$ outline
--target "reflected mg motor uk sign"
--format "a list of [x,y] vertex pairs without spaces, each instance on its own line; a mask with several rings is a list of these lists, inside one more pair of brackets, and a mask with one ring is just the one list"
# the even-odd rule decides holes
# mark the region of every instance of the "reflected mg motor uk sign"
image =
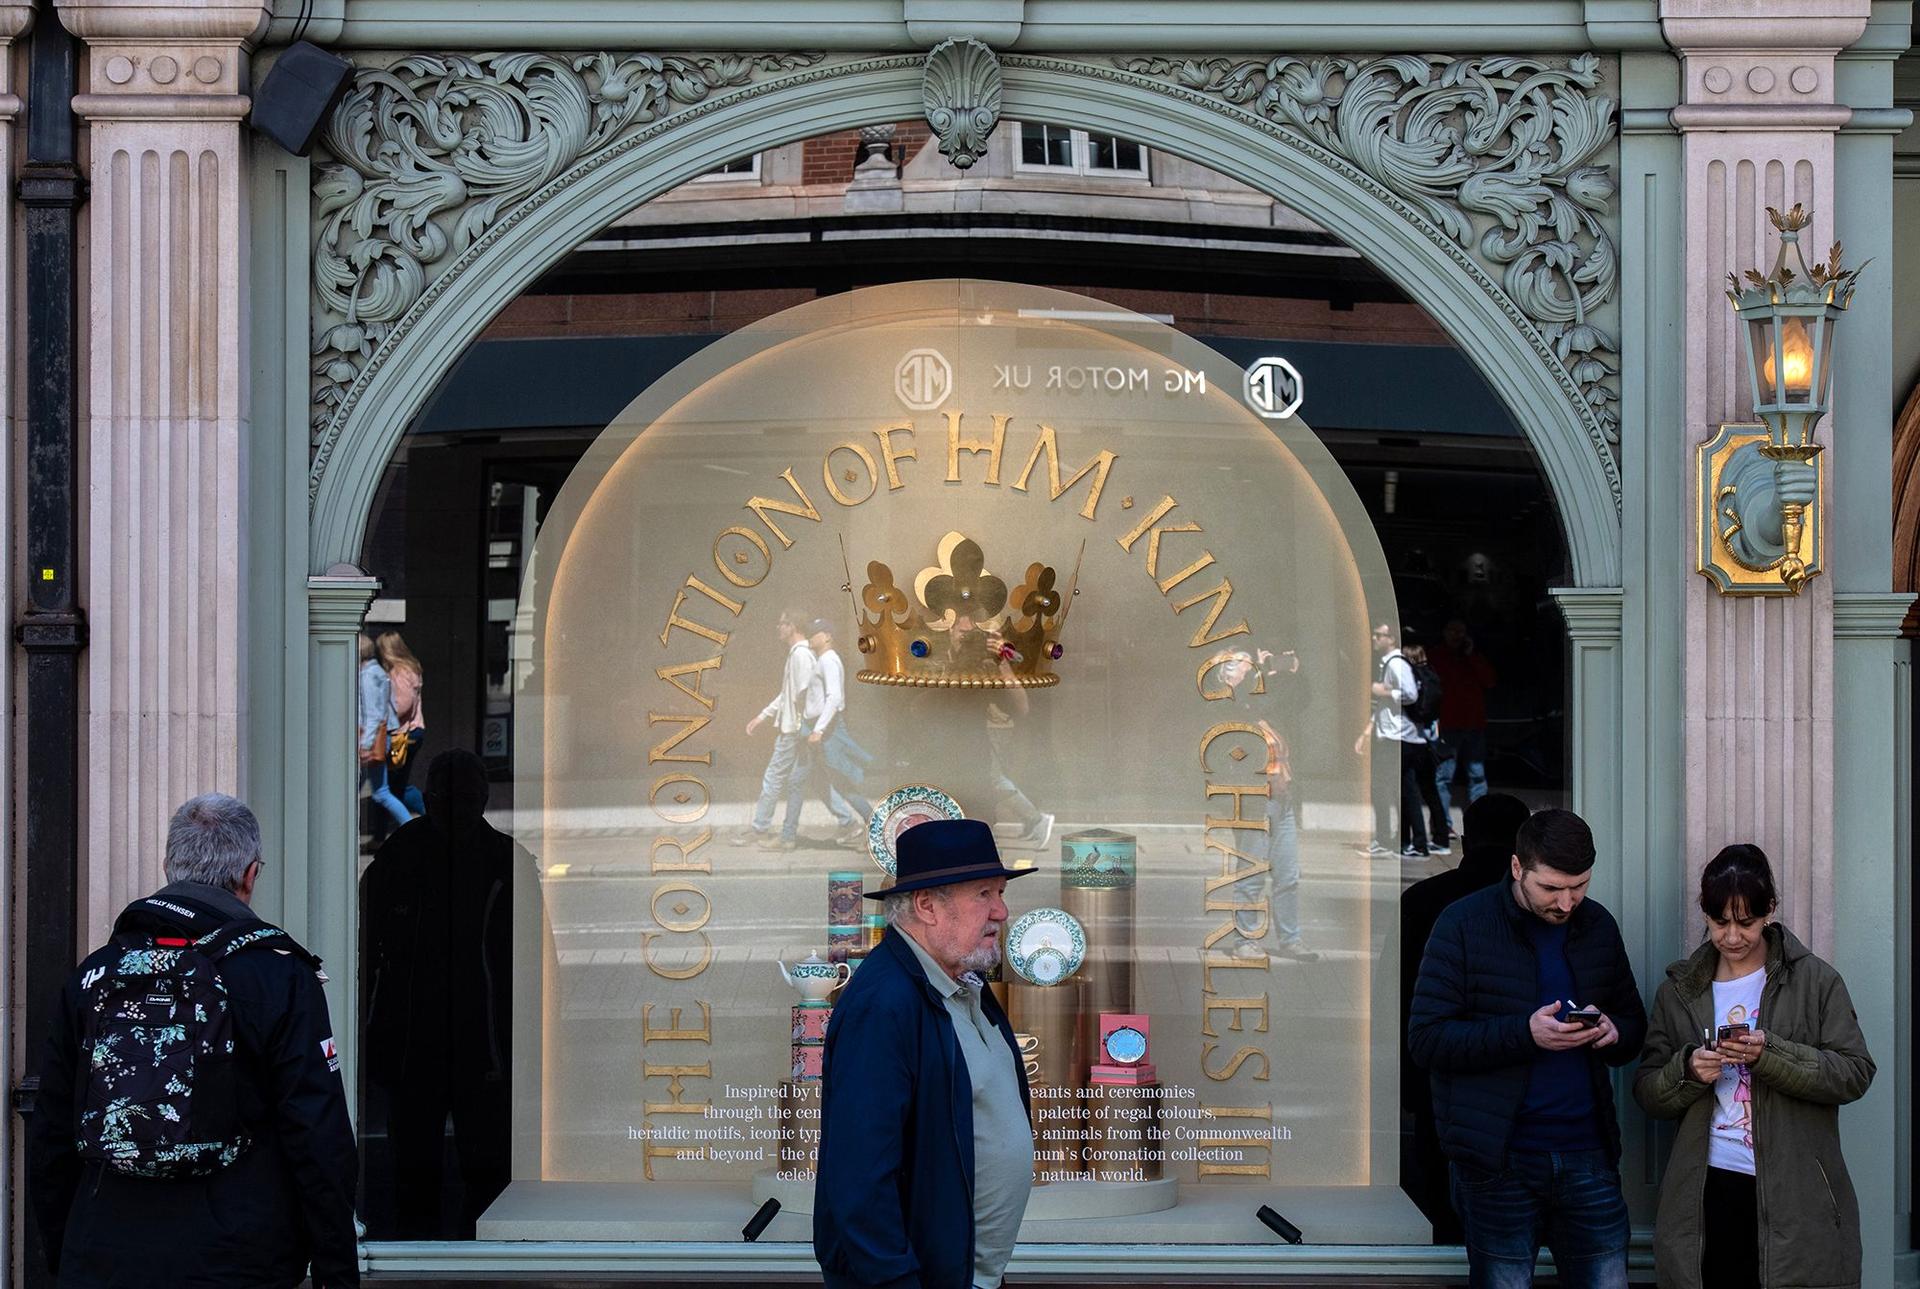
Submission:
[[953,370],[947,358],[938,351],[930,348],[916,348],[906,353],[897,364],[895,374],[895,391],[901,402],[912,411],[928,411],[938,409],[949,396],[953,387]]
[[1300,373],[1283,357],[1270,356],[1257,359],[1246,370],[1243,387],[1245,403],[1262,418],[1276,420],[1289,418],[1295,414],[1304,400],[1304,384]]

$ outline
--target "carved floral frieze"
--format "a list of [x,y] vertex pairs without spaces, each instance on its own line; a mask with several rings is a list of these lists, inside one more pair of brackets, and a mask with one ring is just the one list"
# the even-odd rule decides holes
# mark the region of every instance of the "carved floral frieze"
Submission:
[[1506,295],[1551,349],[1578,393],[1580,408],[1609,448],[1618,444],[1618,342],[1598,319],[1619,288],[1618,248],[1606,222],[1617,187],[1612,168],[1601,159],[1617,141],[1616,100],[1603,94],[1600,58],[1587,53],[1560,65],[1528,57],[1400,55],[1371,58],[1122,58],[1116,65],[1199,94],[1216,97],[1303,136],[1402,200],[1495,275]]
[[[1374,193],[1457,261],[1511,317],[1581,417],[1619,503],[1617,294],[1620,276],[1613,212],[1616,111],[1598,57],[1436,56],[1224,58],[1129,57],[1101,63],[1009,54],[987,75],[975,50],[954,45],[944,61],[891,57],[830,63],[815,53],[686,55],[619,53],[410,56],[383,68],[365,68],[330,122],[315,164],[312,370],[315,485],[366,375],[452,278],[482,258],[489,229],[548,198],[605,155],[632,145],[670,146],[673,116],[711,111],[724,96],[775,93],[781,85],[914,65],[948,80],[927,90],[929,107],[998,110],[998,66],[1125,82],[1251,117],[1261,128]],[[972,148],[975,121],[965,119],[946,134]]]
[[318,440],[371,356],[427,290],[499,218],[584,158],[612,145],[623,133],[766,75],[809,66],[824,56],[812,53],[683,56],[601,53],[574,56],[519,54],[411,56],[383,69],[363,69],[328,123],[314,169],[315,220],[312,432]]

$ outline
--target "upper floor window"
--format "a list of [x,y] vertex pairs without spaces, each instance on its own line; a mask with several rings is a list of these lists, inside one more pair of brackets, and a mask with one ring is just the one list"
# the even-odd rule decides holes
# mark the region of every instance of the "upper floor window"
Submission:
[[695,178],[703,180],[733,180],[756,179],[760,173],[760,154],[755,153],[727,161]]
[[1139,143],[1110,134],[1087,131],[1044,122],[1021,122],[1019,128],[1017,169],[1081,174],[1143,177],[1147,175],[1146,151]]

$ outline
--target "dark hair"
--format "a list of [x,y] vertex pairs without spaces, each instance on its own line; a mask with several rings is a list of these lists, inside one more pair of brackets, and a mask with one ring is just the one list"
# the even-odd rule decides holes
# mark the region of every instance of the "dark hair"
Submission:
[[1529,817],[1529,807],[1516,797],[1502,793],[1490,793],[1469,804],[1464,814],[1463,829],[1466,847],[1474,851],[1497,851],[1503,858],[1514,853],[1517,832]]
[[1543,864],[1561,873],[1575,876],[1588,872],[1595,862],[1596,852],[1590,827],[1575,813],[1562,809],[1543,809],[1531,815],[1517,830],[1514,851],[1524,869],[1531,870]]
[[1773,912],[1777,905],[1777,893],[1768,857],[1757,845],[1738,843],[1724,847],[1702,872],[1699,902],[1701,910],[1710,918],[1719,919],[1731,908],[1735,900],[1742,902],[1750,916],[1763,917]]

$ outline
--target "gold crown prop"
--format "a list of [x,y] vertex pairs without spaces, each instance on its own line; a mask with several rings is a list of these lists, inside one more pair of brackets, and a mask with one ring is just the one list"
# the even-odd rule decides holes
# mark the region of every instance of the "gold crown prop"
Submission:
[[982,547],[959,532],[949,532],[939,543],[937,563],[919,571],[911,595],[897,587],[892,569],[877,560],[867,564],[867,582],[856,602],[858,646],[866,664],[856,678],[867,683],[899,686],[984,689],[1052,686],[1059,682],[1051,667],[1065,652],[1058,640],[1075,588],[1057,589],[1055,569],[1039,562],[1030,564],[1021,583],[1010,592],[1006,582],[986,569]]

